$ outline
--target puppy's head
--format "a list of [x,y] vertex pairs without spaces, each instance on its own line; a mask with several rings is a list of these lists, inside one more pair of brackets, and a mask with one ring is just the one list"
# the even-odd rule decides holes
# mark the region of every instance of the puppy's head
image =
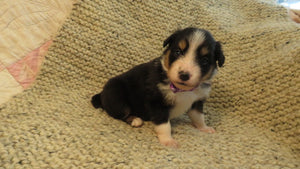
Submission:
[[165,50],[161,61],[164,69],[167,73],[169,80],[178,88],[184,90],[190,90],[198,86],[202,82],[209,79],[213,76],[213,73],[217,67],[217,64],[220,68],[224,64],[225,58],[221,49],[220,43],[215,41],[211,34],[207,31],[202,29],[192,28],[187,28],[182,30],[177,31],[167,38],[164,42],[163,46],[167,48]]

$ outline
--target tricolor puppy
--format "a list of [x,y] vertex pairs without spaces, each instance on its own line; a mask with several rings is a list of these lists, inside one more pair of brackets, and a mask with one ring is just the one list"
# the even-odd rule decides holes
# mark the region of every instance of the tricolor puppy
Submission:
[[152,121],[155,125],[155,130],[161,144],[173,147],[177,147],[178,143],[172,138],[170,120],[183,114],[187,113],[195,127],[201,131],[209,133],[215,133],[214,129],[206,125],[204,120],[203,107],[204,101],[208,98],[211,87],[211,80],[217,71],[217,64],[220,68],[225,60],[220,43],[215,41],[211,34],[206,30],[194,28],[187,28],[182,30],[177,31],[165,40],[163,44],[166,48],[162,56],[151,61],[137,66],[128,71],[109,80],[100,93],[93,96],[92,103],[95,108],[102,108],[112,117],[125,121],[134,127],[138,127],[142,125],[144,121]]

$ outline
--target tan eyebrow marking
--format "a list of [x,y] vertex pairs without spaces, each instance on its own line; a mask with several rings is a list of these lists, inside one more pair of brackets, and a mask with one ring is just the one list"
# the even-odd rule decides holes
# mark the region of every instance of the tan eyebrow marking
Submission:
[[208,48],[206,47],[202,47],[201,52],[202,57],[203,56],[207,54],[208,54]]
[[178,45],[179,45],[179,47],[182,51],[187,47],[187,43],[185,39],[184,39],[180,41]]

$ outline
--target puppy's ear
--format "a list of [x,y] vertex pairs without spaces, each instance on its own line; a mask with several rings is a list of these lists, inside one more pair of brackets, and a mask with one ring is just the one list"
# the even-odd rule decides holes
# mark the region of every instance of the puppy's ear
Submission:
[[179,30],[175,32],[166,39],[163,44],[163,47],[165,47],[171,43],[175,40],[180,31]]
[[216,42],[215,51],[216,62],[217,60],[218,62],[218,66],[221,67],[222,67],[225,61],[225,56],[224,56],[220,42]]

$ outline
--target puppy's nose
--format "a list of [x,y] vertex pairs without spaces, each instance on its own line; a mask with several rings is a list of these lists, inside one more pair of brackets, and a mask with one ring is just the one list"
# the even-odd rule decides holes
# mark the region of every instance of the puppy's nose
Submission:
[[179,73],[179,77],[182,81],[186,81],[190,79],[190,74],[187,72],[180,71]]

